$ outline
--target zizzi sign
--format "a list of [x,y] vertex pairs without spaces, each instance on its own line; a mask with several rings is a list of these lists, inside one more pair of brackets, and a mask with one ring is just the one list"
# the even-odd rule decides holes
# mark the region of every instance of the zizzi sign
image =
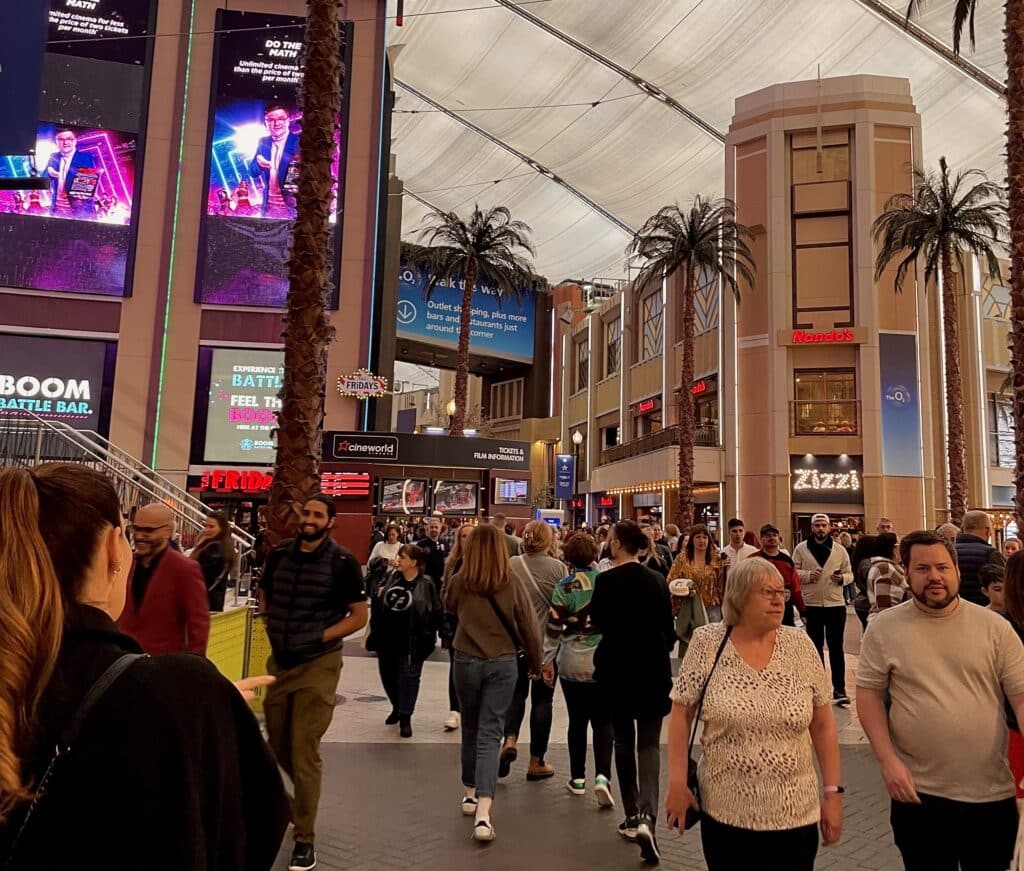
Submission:
[[847,329],[834,329],[827,332],[815,332],[797,329],[792,331],[792,344],[830,344],[853,343],[855,339],[854,331]]
[[793,502],[816,502],[857,503],[863,501],[862,486],[863,467],[861,458],[847,455],[831,456],[803,455],[792,455],[791,460],[791,486]]

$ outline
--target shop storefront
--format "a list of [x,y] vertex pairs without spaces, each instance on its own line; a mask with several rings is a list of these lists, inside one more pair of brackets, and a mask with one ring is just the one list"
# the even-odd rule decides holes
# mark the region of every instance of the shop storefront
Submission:
[[794,543],[809,537],[811,533],[811,517],[819,512],[828,514],[834,526],[840,530],[855,533],[864,531],[863,484],[863,462],[861,456],[843,455],[815,455],[808,454],[790,456],[791,476],[792,526]]

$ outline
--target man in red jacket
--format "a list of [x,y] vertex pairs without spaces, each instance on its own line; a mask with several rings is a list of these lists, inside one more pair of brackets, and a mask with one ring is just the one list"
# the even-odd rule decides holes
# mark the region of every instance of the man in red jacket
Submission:
[[132,527],[135,549],[134,565],[128,579],[128,593],[124,610],[117,623],[121,631],[135,638],[149,655],[183,652],[189,652],[205,655],[210,627],[207,593],[199,564],[168,546],[175,529],[174,516],[169,508],[160,502],[142,506],[137,512]]
[[794,609],[802,613],[805,609],[799,576],[791,557],[781,551],[781,539],[779,530],[770,522],[761,526],[760,533],[762,549],[751,556],[762,558],[772,563],[781,574],[787,592],[783,621],[783,625],[793,626],[795,622],[794,617]]

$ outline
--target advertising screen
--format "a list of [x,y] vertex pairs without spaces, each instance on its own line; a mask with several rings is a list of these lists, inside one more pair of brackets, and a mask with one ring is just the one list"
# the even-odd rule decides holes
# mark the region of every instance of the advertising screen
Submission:
[[[536,319],[535,313],[536,301],[533,291],[523,290],[519,302],[507,297],[500,299],[495,289],[478,285],[474,290],[470,342],[470,353],[530,364],[533,360]],[[456,349],[458,340],[462,290],[458,283],[437,286],[428,302],[424,297],[425,280],[422,273],[402,263],[399,276],[396,337],[422,342],[439,347]]]
[[380,498],[379,509],[381,513],[392,514],[423,514],[426,508],[427,481],[423,479],[385,479],[381,480]]
[[39,123],[34,154],[0,156],[0,178],[28,177],[34,172],[49,182],[44,190],[0,192],[0,284],[12,287],[118,296],[126,293],[130,283],[137,205],[135,191],[143,150],[152,28],[155,6],[154,0],[52,0],[49,15],[49,38],[44,64]]
[[26,416],[33,414],[46,420],[63,422],[75,428],[106,434],[109,417],[109,399],[113,384],[116,344],[109,342],[0,334],[0,411],[3,415]]
[[494,504],[528,505],[528,481],[520,479],[513,479],[495,478],[494,483]]
[[217,348],[212,349],[203,458],[204,462],[241,463],[272,465],[275,459],[276,442],[272,431],[277,426],[278,393],[282,385],[284,356],[283,351]]
[[433,510],[442,512],[446,514],[477,514],[479,483],[471,481],[439,480],[434,482],[433,493]]
[[[283,306],[287,291],[287,265],[301,158],[299,143],[303,115],[297,101],[305,20],[295,17],[220,10],[217,17],[218,36],[211,95],[205,213],[197,278],[197,301],[212,304]],[[338,128],[332,169],[335,181],[331,204],[332,244],[336,271],[340,248],[339,205],[342,201],[343,158],[346,129],[342,118]],[[343,28],[342,54],[351,41]]]

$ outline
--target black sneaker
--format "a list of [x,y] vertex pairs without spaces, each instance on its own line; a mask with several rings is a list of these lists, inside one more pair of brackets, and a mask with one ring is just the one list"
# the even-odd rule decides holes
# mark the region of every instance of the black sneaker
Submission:
[[639,820],[638,816],[627,816],[617,828],[618,833],[624,838],[630,841],[635,841],[637,837],[637,828]]
[[392,710],[388,717],[385,720],[385,725],[391,726],[399,724],[400,720],[399,714],[394,710]]
[[308,844],[296,842],[292,854],[288,867],[288,871],[307,871],[316,867],[317,861],[313,844]]
[[845,692],[834,691],[833,696],[833,701],[838,707],[847,708],[851,706],[851,700]]
[[400,736],[403,738],[411,738],[413,734],[411,724],[411,718],[407,716],[402,716],[400,719]]
[[648,816],[642,816],[636,828],[635,842],[639,845],[642,859],[646,864],[653,865],[660,864],[660,855],[654,833],[654,821]]
[[509,775],[512,763],[517,760],[517,748],[513,747],[504,748],[500,751],[498,777],[503,779]]

